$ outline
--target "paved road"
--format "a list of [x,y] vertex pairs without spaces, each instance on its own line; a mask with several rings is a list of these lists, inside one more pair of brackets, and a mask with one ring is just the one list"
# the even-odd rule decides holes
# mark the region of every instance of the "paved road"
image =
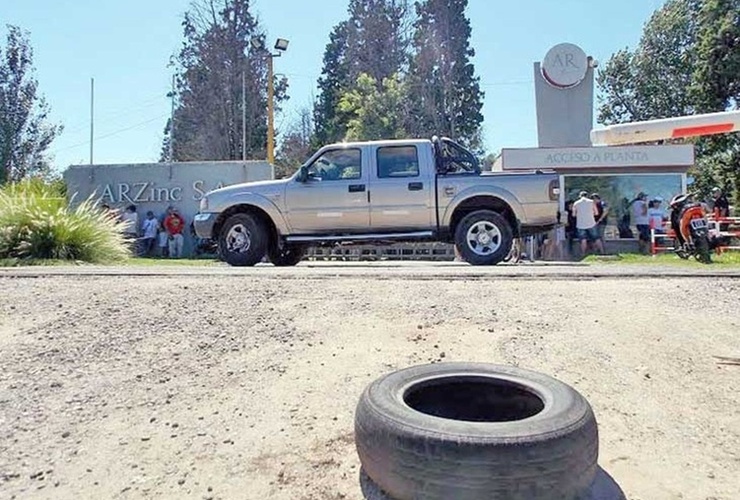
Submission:
[[32,267],[0,268],[0,277],[66,276],[71,275],[96,276],[242,276],[269,277],[289,279],[302,278],[313,279],[349,277],[364,277],[378,279],[404,278],[422,279],[470,280],[495,278],[508,279],[592,279],[604,277],[619,278],[684,278],[691,277],[740,279],[740,269],[715,266],[639,265],[562,263],[547,263],[543,262],[485,267],[476,267],[456,262],[389,261],[383,262],[360,262],[315,261],[303,262],[296,267],[280,268],[265,264],[249,268],[236,268],[221,264],[193,266],[167,264],[146,266],[86,266]]

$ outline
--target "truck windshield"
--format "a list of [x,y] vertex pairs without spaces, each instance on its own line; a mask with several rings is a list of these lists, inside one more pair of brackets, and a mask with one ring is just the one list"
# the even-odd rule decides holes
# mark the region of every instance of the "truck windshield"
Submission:
[[447,175],[449,174],[480,173],[480,166],[476,157],[468,150],[459,144],[448,138],[443,138],[439,139],[435,138],[435,153],[437,157],[437,169],[439,174]]

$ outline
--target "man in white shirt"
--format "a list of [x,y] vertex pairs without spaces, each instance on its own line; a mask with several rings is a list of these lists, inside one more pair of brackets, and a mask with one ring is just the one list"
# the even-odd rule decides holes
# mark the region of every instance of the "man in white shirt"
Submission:
[[588,242],[592,243],[599,253],[604,253],[603,246],[599,236],[596,219],[597,212],[597,208],[593,200],[589,198],[586,191],[579,192],[579,199],[573,204],[572,209],[573,214],[576,220],[576,237],[580,242],[582,255],[586,255],[588,248]]

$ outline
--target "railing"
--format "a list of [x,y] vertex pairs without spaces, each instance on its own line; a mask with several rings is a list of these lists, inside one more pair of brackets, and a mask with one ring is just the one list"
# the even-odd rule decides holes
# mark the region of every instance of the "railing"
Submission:
[[386,245],[339,245],[331,247],[312,247],[307,251],[306,260],[367,261],[388,260],[414,260],[437,261],[453,261],[455,257],[454,246],[449,244],[436,242],[421,242],[419,243],[401,243]]
[[[710,236],[721,238],[730,244],[722,244],[716,247],[716,252],[720,254],[726,251],[736,250],[740,250],[740,217],[716,217],[711,214],[708,218]],[[651,237],[651,254],[656,255],[661,252],[674,250],[673,242],[676,237],[675,233],[668,222],[664,222],[663,226],[657,229],[651,225],[650,231]],[[662,246],[666,239],[670,244],[670,246]],[[739,240],[734,245],[733,240]]]

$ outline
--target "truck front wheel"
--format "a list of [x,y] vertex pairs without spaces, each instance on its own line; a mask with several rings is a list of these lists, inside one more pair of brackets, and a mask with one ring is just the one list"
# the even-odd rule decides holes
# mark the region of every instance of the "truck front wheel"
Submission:
[[513,237],[511,227],[504,217],[497,213],[489,210],[478,210],[469,214],[463,218],[457,226],[455,232],[455,245],[465,261],[473,265],[494,265],[504,260],[512,245]]
[[222,260],[233,266],[252,266],[260,262],[266,254],[268,238],[266,230],[261,222],[248,213],[238,213],[228,218],[222,227],[219,236],[219,253]]

